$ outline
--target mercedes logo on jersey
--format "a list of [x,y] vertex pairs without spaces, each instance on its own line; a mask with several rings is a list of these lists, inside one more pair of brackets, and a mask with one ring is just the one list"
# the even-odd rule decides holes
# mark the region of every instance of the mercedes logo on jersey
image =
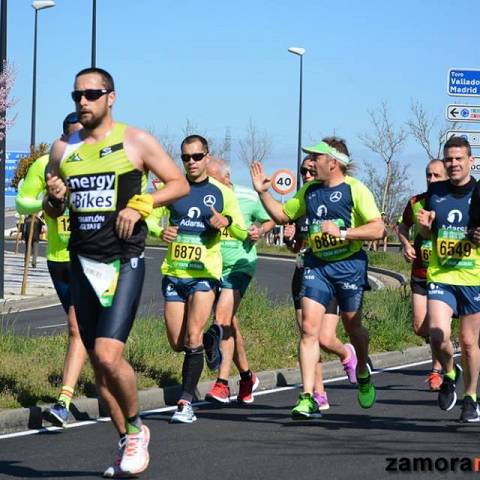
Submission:
[[462,220],[463,216],[460,210],[456,209],[452,210],[450,210],[447,217],[447,221],[452,224],[455,223],[460,223]]
[[326,216],[327,214],[327,207],[324,205],[320,205],[317,209],[316,215],[318,216],[316,217],[322,218]]
[[331,202],[335,203],[341,200],[342,198],[342,193],[339,191],[335,191],[333,192],[332,192],[329,198]]
[[206,195],[203,199],[203,201],[204,205],[208,207],[212,207],[215,205],[216,201],[216,199],[214,195]]
[[201,212],[199,208],[197,207],[191,207],[188,211],[187,216],[191,219],[199,218],[201,214]]

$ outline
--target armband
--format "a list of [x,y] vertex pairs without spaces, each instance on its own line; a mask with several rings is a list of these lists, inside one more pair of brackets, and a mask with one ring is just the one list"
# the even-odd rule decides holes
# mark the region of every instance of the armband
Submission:
[[143,220],[150,215],[153,209],[153,198],[151,194],[146,193],[141,195],[135,194],[128,202],[126,207],[136,210],[141,216]]

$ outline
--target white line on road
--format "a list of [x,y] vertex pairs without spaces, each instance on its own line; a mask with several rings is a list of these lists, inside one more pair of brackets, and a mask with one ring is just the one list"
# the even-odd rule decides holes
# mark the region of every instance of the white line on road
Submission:
[[[0,440],[25,436],[48,432],[59,431],[63,429],[59,427],[43,427],[41,428],[8,434],[0,435]],[[431,362],[431,359],[422,361],[409,363],[387,368],[375,370],[371,373],[375,375],[375,374],[423,365]],[[107,417],[103,417],[96,419],[68,424],[66,428],[75,428],[83,426],[92,425],[98,423],[104,423],[112,421]],[[299,388],[300,384],[289,386],[281,387],[255,392],[255,397],[261,396],[273,393],[292,390]],[[141,412],[142,416],[158,413],[162,413],[175,410],[177,406],[170,406]],[[325,384],[346,380],[348,376],[342,376],[326,380],[323,380]],[[195,402],[194,406],[203,406],[211,403],[210,402],[203,401],[199,402]],[[458,354],[453,356],[456,357],[460,355]]]
[[36,329],[44,329],[53,328],[61,326],[63,326],[67,325],[67,322],[63,322],[65,323],[56,324],[45,326],[36,327]]

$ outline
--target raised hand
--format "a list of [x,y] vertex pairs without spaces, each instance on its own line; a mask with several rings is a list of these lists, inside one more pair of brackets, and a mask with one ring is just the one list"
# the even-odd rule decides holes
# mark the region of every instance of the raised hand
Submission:
[[271,178],[266,176],[262,164],[258,162],[253,162],[250,166],[250,172],[252,180],[252,184],[255,190],[259,193],[263,193],[268,191],[271,185]]

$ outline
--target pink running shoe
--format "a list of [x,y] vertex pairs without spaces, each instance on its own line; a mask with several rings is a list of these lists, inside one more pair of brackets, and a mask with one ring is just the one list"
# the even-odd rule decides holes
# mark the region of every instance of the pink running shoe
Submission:
[[313,397],[318,406],[319,410],[326,410],[330,408],[327,395],[326,392],[322,393],[316,392],[314,392]]
[[349,356],[346,360],[342,361],[343,366],[346,374],[351,385],[352,384],[357,384],[356,369],[358,363],[356,354],[355,349],[350,343],[345,343],[345,347],[349,352]]

